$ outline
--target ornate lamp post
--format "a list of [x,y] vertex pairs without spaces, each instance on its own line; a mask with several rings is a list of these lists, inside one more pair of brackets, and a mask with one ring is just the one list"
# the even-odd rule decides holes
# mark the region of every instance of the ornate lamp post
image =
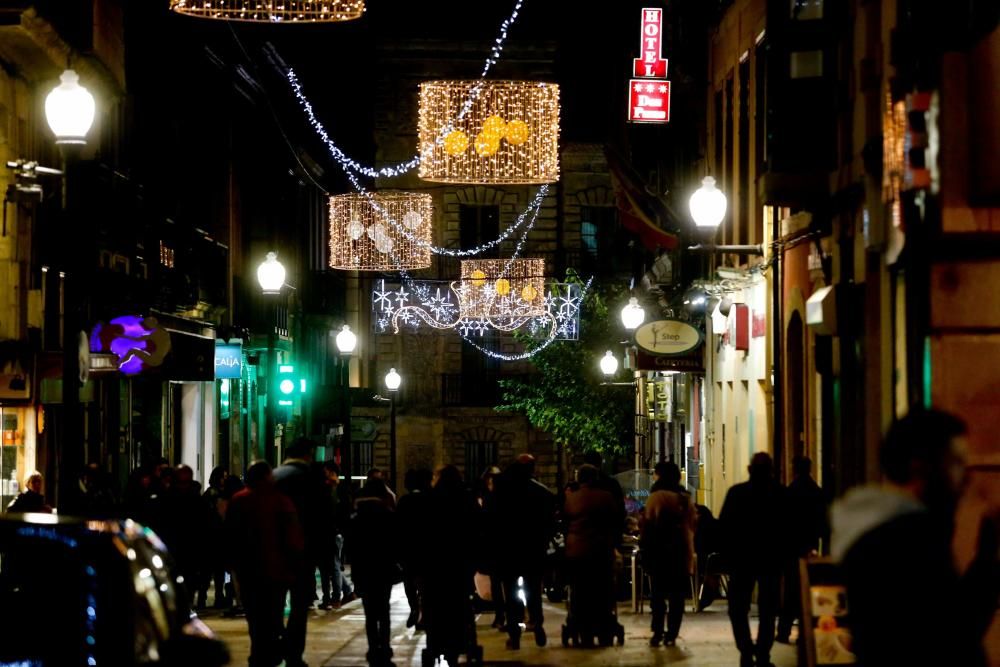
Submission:
[[607,350],[605,356],[600,359],[600,369],[607,379],[611,379],[616,373],[618,369],[619,363],[617,359],[614,355],[611,350]]
[[385,385],[389,392],[391,404],[390,425],[390,478],[392,487],[396,486],[397,456],[396,431],[396,399],[402,380],[400,374],[392,367],[385,377]]
[[267,253],[265,261],[258,266],[256,273],[259,285],[268,304],[268,332],[267,395],[264,437],[264,457],[271,465],[276,465],[274,448],[275,414],[274,385],[277,376],[276,343],[276,319],[278,303],[277,298],[285,283],[286,271],[283,265],[277,259],[277,254],[273,251]]
[[59,502],[70,496],[82,471],[84,460],[82,417],[80,413],[79,388],[89,369],[81,369],[80,349],[83,325],[83,294],[84,274],[93,258],[89,252],[80,252],[80,248],[89,248],[91,241],[87,232],[75,218],[76,186],[76,165],[94,120],[96,107],[93,95],[79,83],[79,76],[71,69],[66,69],[60,77],[61,83],[48,94],[45,101],[46,120],[62,153],[64,163],[63,206],[65,211],[62,246],[64,255],[61,259],[64,276],[63,370],[62,393],[63,431],[61,436],[58,480]]
[[341,421],[343,432],[341,439],[341,474],[346,477],[349,488],[352,483],[351,430],[350,363],[350,359],[357,345],[357,337],[346,323],[335,337],[335,343],[340,356],[339,361],[338,388],[340,392]]
[[628,303],[621,311],[621,319],[623,324],[626,329],[632,331],[636,329],[641,325],[645,318],[645,314],[644,310],[636,297],[631,297]]

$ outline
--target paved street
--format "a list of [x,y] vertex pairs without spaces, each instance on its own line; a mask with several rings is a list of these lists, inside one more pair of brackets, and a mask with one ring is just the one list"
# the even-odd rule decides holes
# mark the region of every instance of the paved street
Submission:
[[[621,647],[586,649],[564,649],[559,642],[559,629],[565,617],[564,605],[545,605],[546,625],[550,640],[548,648],[536,648],[531,635],[524,635],[520,652],[508,651],[503,644],[506,636],[488,627],[493,615],[484,615],[479,618],[479,643],[484,646],[486,665],[536,665],[540,666],[573,665],[577,667],[598,666],[680,665],[694,667],[732,667],[738,663],[738,656],[733,646],[724,603],[717,603],[703,613],[686,615],[677,647],[652,649],[648,645],[648,606],[645,614],[637,615],[621,607],[620,618],[627,630],[625,645]],[[311,667],[331,666],[364,667],[367,645],[364,630],[364,617],[361,602],[356,600],[338,611],[314,611],[310,619],[306,660]],[[424,645],[424,635],[405,627],[408,608],[401,585],[393,591],[392,608],[394,662],[401,667],[420,664],[420,653]],[[204,620],[229,644],[235,666],[246,664],[249,647],[245,619],[224,619],[209,612]],[[792,667],[796,662],[793,648],[776,644],[772,658],[777,667]]]

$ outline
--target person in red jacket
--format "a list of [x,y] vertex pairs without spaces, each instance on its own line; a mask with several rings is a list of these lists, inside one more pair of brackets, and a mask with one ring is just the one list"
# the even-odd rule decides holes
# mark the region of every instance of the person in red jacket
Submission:
[[252,464],[246,474],[247,488],[237,493],[229,503],[225,520],[226,542],[231,548],[229,559],[238,584],[247,619],[251,643],[251,652],[248,663],[252,667],[260,666],[273,667],[282,661],[283,616],[285,597],[302,566],[305,548],[304,539],[295,508],[291,500],[275,488],[271,467],[263,460]]

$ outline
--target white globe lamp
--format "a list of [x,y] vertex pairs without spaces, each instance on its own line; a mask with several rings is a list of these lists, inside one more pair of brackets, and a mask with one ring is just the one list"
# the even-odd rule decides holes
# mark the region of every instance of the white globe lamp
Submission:
[[392,367],[385,377],[385,383],[388,390],[394,392],[398,390],[401,384],[402,379],[396,369]]
[[716,187],[714,177],[705,177],[702,182],[702,186],[691,195],[689,202],[690,213],[697,227],[709,231],[714,231],[722,222],[726,214],[727,204],[725,195]]
[[57,144],[85,144],[87,135],[95,118],[95,101],[93,95],[84,87],[79,84],[79,77],[73,69],[66,69],[60,77],[61,83],[48,94],[45,101],[45,113],[48,124],[55,136]]
[[640,306],[636,297],[631,297],[628,303],[621,311],[621,319],[624,326],[627,330],[634,330],[642,324],[645,318],[645,314],[644,309]]
[[285,283],[286,272],[284,266],[277,260],[277,256],[275,252],[268,252],[265,261],[258,266],[257,273],[257,278],[260,286],[264,294],[278,294]]
[[610,377],[616,374],[619,364],[617,359],[609,349],[600,361],[600,366],[601,370],[605,376]]
[[336,345],[339,351],[343,355],[350,355],[355,350],[357,343],[357,337],[351,330],[349,326],[345,324],[340,332],[336,335]]

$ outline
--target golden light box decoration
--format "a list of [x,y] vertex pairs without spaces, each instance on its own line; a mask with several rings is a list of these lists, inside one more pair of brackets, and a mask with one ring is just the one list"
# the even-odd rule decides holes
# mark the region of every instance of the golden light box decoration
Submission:
[[[420,159],[419,177],[427,181],[470,184],[539,184],[556,182],[559,178],[558,144],[559,132],[559,89],[557,84],[521,81],[440,81],[423,82],[420,87],[418,132]],[[483,86],[463,117],[462,112],[476,85]]]
[[378,192],[380,193],[335,195],[330,198],[330,267],[335,269],[367,271],[396,271],[428,268],[431,264],[431,244],[433,207],[431,195],[407,192]]
[[171,0],[169,9],[178,13],[202,18],[261,23],[310,23],[350,21],[361,18],[365,10],[364,0]]
[[461,280],[456,289],[460,297],[462,318],[534,317],[546,313],[545,292],[545,260],[538,258],[520,259],[502,259],[462,260],[461,265]]

